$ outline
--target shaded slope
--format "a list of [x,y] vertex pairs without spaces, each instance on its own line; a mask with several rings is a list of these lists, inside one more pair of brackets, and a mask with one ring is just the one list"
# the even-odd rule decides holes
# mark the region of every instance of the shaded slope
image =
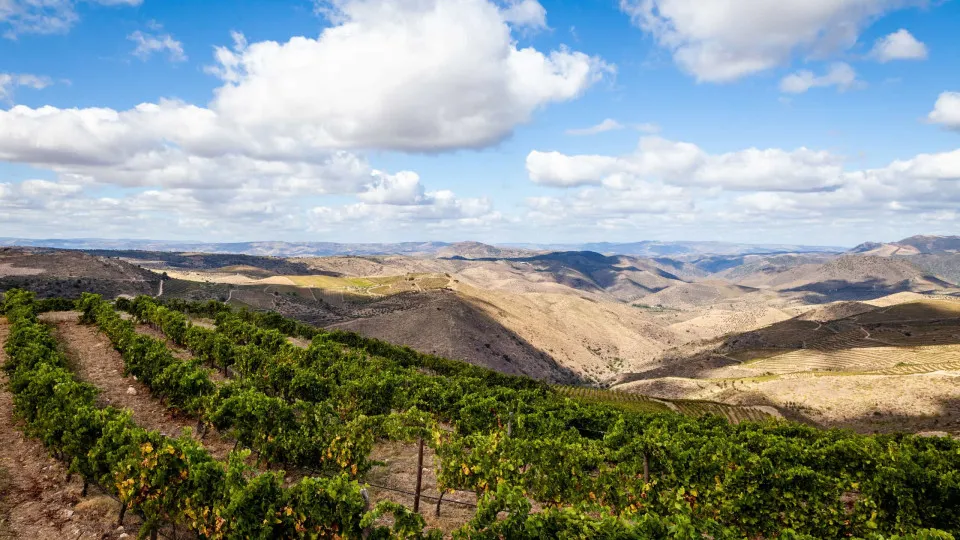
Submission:
[[476,287],[521,292],[563,292],[556,285],[569,289],[571,293],[579,291],[608,296],[619,301],[629,302],[683,281],[674,271],[684,269],[686,264],[676,261],[663,263],[652,260],[621,256],[609,256],[587,251],[555,252],[526,257],[504,259],[496,258],[477,259],[468,263],[459,258],[462,266],[457,270]]
[[710,280],[694,283],[683,283],[671,286],[643,298],[643,304],[680,308],[689,308],[707,306],[721,301],[736,298],[757,291],[757,289],[714,280]]
[[505,328],[491,317],[451,292],[439,291],[425,294],[414,307],[341,323],[328,327],[354,331],[366,336],[408,346],[422,352],[465,361],[505,373],[529,376],[546,381],[562,383],[575,383],[580,380],[572,371],[556,363],[550,357],[513,332]]

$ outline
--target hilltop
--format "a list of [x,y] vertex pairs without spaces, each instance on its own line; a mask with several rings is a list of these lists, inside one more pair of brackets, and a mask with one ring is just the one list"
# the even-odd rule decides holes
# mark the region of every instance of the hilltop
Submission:
[[888,257],[905,258],[930,273],[938,275],[954,283],[960,283],[960,236],[916,236],[892,243],[864,243],[850,251],[854,253]]
[[851,250],[851,253],[865,254],[883,256],[908,256],[922,254],[953,254],[960,253],[960,236],[937,236],[917,235],[896,242],[886,243],[867,242],[857,246]]

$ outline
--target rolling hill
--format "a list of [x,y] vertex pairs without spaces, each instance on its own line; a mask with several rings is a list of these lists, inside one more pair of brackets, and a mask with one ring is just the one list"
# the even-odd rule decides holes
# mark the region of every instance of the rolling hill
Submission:
[[885,243],[868,242],[855,247],[850,251],[854,253],[884,256],[908,256],[922,254],[953,254],[960,253],[960,236],[939,236],[917,235],[895,242]]
[[38,248],[0,247],[0,291],[18,287],[28,287],[46,296],[77,296],[84,290],[115,296],[119,294],[156,294],[163,276],[136,265],[114,258],[95,256],[79,252]]
[[937,430],[960,431],[960,300],[909,293],[901,293],[867,302],[839,302],[816,307],[800,315],[750,331],[732,334],[687,355],[676,349],[663,357],[656,368],[620,377],[612,387],[660,398],[709,399],[737,405],[773,405],[792,418],[824,425],[848,427],[864,431]]
[[821,303],[839,300],[852,300],[876,298],[899,292],[935,292],[953,288],[953,284],[924,270],[906,259],[859,255],[846,255],[820,264],[807,262],[769,271],[764,267],[746,274],[741,268],[735,272],[727,271],[726,276],[736,275],[735,283],[756,287],[771,288],[782,292],[803,294],[806,303]]

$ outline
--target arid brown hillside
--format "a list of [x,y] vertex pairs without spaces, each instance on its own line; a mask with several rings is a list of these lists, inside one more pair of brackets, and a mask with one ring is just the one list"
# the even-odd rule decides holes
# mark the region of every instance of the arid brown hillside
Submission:
[[82,291],[97,292],[111,296],[122,294],[156,294],[162,279],[161,275],[115,258],[93,256],[82,252],[57,250],[41,248],[0,248],[0,291],[18,287],[25,287],[38,292],[43,297],[54,296],[77,297]]
[[232,254],[167,252],[161,251],[146,251],[126,250],[122,251],[100,250],[89,250],[84,253],[101,257],[119,258],[148,267],[161,267],[200,270],[222,269],[226,267],[249,267],[280,275],[291,274],[308,273],[309,269],[306,265],[285,258]]
[[768,273],[762,270],[739,278],[737,282],[742,285],[770,288],[789,293],[802,293],[807,303],[820,303],[830,301],[868,299],[905,291],[930,292],[951,288],[952,284],[925,271],[916,265],[904,259],[857,255],[848,255],[820,264],[801,264],[780,272]]
[[834,259],[839,255],[833,252],[823,253],[805,253],[796,253],[717,255],[701,256],[689,260],[689,264],[707,275],[732,281],[754,274],[774,274],[782,272],[803,264],[821,264]]
[[774,255],[753,255],[731,258],[711,258],[697,261],[695,264],[700,268],[711,273],[713,277],[738,283],[748,286],[761,286],[778,275],[804,265],[811,267],[827,263],[837,258],[836,254],[778,254]]
[[419,351],[469,362],[510,374],[523,375],[558,383],[571,384],[580,382],[580,378],[571,370],[559,364],[548,354],[540,350],[455,293],[447,291],[434,291],[423,295],[416,306],[379,315],[336,324],[329,327],[359,332],[364,335],[393,343],[407,345]]
[[650,306],[662,306],[676,308],[690,308],[707,306],[721,301],[736,298],[757,291],[757,289],[729,283],[717,280],[707,280],[695,283],[682,283],[674,285],[650,295],[646,296],[642,299],[643,304]]
[[853,248],[850,252],[863,254],[883,256],[907,256],[921,254],[953,254],[960,253],[960,236],[942,236],[918,235],[901,240],[897,242],[885,243],[868,242]]
[[676,349],[654,369],[620,377],[614,388],[661,398],[707,399],[740,405],[773,405],[791,418],[829,426],[848,427],[862,431],[943,430],[960,433],[960,311],[960,300],[944,296],[935,297],[913,293],[901,293],[868,302],[839,302],[817,307],[799,316],[750,331],[727,336],[708,347],[692,350],[685,356]]
[[684,263],[673,261],[666,263],[655,260],[621,256],[607,256],[592,252],[556,252],[529,257],[510,259],[481,259],[455,269],[466,281],[479,288],[520,292],[561,293],[565,291],[572,294],[585,292],[597,294],[614,301],[629,302],[676,284],[685,282],[674,272],[685,267]]
[[536,254],[538,251],[516,248],[499,247],[477,242],[458,242],[441,248],[436,251],[435,258],[454,258],[459,257],[469,259],[496,258],[513,258],[528,257]]

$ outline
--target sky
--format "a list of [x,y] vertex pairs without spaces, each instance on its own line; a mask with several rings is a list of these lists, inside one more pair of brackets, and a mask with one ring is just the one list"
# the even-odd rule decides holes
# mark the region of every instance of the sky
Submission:
[[0,0],[0,237],[51,238],[85,237],[220,241],[286,240],[351,242],[458,241],[555,243],[697,240],[851,246],[866,241],[892,241],[916,234],[960,234],[960,2],[956,0],[176,0]]

